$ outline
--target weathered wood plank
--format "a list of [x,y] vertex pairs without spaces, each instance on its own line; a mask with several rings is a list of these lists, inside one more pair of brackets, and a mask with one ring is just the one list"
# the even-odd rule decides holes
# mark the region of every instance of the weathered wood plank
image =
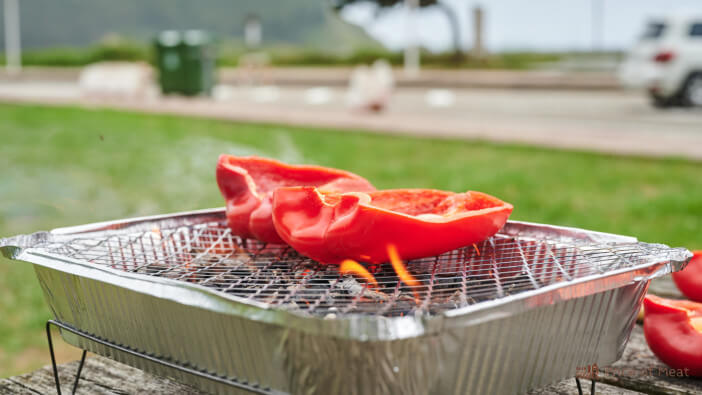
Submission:
[[687,377],[675,377],[670,375],[670,368],[658,360],[650,350],[645,340],[642,327],[637,325],[634,330],[623,356],[620,360],[608,368],[600,369],[597,381],[620,387],[652,394],[702,394],[702,379]]
[[[545,387],[527,392],[526,395],[572,395],[578,393],[576,383],[573,377]],[[640,395],[643,393],[626,389],[598,382],[596,385],[596,394],[601,395]],[[591,381],[583,379],[581,381],[582,389],[584,394],[590,394],[590,389]]]
[[[92,356],[87,358],[81,377],[77,393],[82,394],[176,394],[196,395],[201,393],[190,387],[142,371],[100,356]],[[0,394],[20,394],[24,395],[49,394],[56,393],[53,375],[50,365],[31,373],[2,380],[0,380]],[[62,393],[70,393],[78,365],[77,361],[59,366]]]
[[28,394],[33,395],[42,394],[27,388],[19,384],[12,381],[12,379],[0,379],[0,394]]
[[662,297],[678,299],[684,297],[677,288],[672,280],[672,277],[669,275],[664,277],[655,279],[651,281],[648,292]]
[[[190,387],[162,377],[150,374],[117,362],[101,357],[99,358],[93,358],[90,365],[85,366],[91,368],[85,371],[82,377],[89,381],[112,388],[119,388],[130,393],[162,393],[199,394],[200,392]],[[123,385],[126,382],[130,382],[128,386]]]

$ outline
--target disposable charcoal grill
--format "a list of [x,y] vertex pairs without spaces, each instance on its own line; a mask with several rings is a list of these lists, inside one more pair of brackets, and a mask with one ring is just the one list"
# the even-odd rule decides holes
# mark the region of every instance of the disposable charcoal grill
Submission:
[[217,394],[244,391],[271,393],[514,393],[575,375],[576,368],[592,364],[609,365],[621,356],[650,279],[682,268],[692,255],[684,249],[637,242],[634,238],[568,228],[510,221],[497,235],[485,241],[437,256],[408,262],[408,269],[422,285],[408,288],[388,265],[367,266],[378,282],[377,288],[299,255],[291,247],[268,245],[232,234],[226,226],[224,212],[218,209],[65,228],[0,241],[6,256],[34,263],[37,275],[63,338],[73,345]]

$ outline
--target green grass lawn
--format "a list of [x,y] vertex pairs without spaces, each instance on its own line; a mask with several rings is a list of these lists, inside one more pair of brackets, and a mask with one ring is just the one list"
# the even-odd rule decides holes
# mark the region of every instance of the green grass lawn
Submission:
[[[311,163],[348,169],[369,179],[379,188],[418,187],[462,191],[470,189],[487,192],[515,204],[513,219],[567,225],[638,236],[641,240],[702,249],[702,163],[622,157],[475,142],[404,138],[321,129],[310,129],[273,125],[256,125],[169,116],[134,114],[113,111],[9,105],[0,106],[0,237],[102,220],[220,206],[222,202],[214,180],[214,166],[219,153],[266,155],[295,163]],[[31,265],[0,259],[0,378],[43,365],[49,361],[42,330],[49,315]],[[29,358],[29,363],[18,364],[17,360]]]

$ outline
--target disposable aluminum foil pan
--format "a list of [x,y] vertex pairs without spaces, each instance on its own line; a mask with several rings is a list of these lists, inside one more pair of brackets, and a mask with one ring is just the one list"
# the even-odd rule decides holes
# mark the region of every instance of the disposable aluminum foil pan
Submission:
[[[81,331],[140,352],[235,381],[253,392],[309,394],[316,393],[419,393],[423,394],[518,393],[575,375],[576,368],[593,364],[607,366],[621,357],[650,280],[683,268],[692,255],[685,249],[638,242],[634,238],[570,228],[510,221],[498,235],[503,239],[518,239],[548,247],[538,254],[553,257],[540,263],[541,273],[529,267],[520,243],[519,252],[525,264],[519,275],[530,280],[534,288],[509,292],[499,285],[494,296],[458,307],[407,315],[369,314],[361,311],[329,317],[232,294],[199,284],[96,264],[102,256],[80,259],[71,252],[72,245],[102,246],[114,254],[124,254],[130,251],[113,251],[109,241],[144,232],[224,227],[223,208],[71,227],[0,240],[0,247],[6,257],[33,263],[43,291],[55,319]],[[106,347],[64,331],[63,338],[74,345],[159,375],[166,376],[212,393],[237,393],[243,390],[172,369]],[[561,246],[575,249],[567,262],[551,253]],[[571,272],[560,264],[580,264],[591,271]],[[556,268],[544,266],[548,261],[563,273],[553,278]],[[608,250],[615,259],[600,259]],[[493,270],[500,270],[493,257]],[[550,273],[549,282],[539,282]],[[484,282],[468,285],[485,287]]]

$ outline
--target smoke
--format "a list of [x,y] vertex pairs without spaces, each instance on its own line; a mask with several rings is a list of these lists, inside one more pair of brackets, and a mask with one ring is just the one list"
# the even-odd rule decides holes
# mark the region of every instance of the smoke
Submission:
[[220,206],[224,204],[215,181],[215,168],[218,156],[223,153],[241,156],[255,155],[275,158],[288,163],[305,163],[304,157],[287,131],[281,129],[271,135],[271,143],[265,150],[219,138],[190,135],[177,139],[158,149],[148,149],[139,157],[124,161],[93,158],[95,162],[90,166],[67,162],[58,167],[37,162],[29,166],[20,167],[8,165],[11,171],[0,172],[0,229],[11,229],[13,233],[23,233],[53,227],[120,218],[130,216],[150,215]]
[[46,167],[41,168],[16,168],[11,172],[0,172],[0,203],[0,223],[4,229],[11,229],[13,233],[20,233],[39,230],[48,226],[60,226],[120,217],[124,215],[126,210],[123,200],[110,184],[106,177],[91,170],[79,167],[70,167],[59,170]]
[[[276,138],[276,157],[283,162],[296,164],[305,163],[305,160],[303,155],[298,149],[289,133],[283,132],[284,133],[277,133]],[[281,132],[282,130],[277,131]]]

